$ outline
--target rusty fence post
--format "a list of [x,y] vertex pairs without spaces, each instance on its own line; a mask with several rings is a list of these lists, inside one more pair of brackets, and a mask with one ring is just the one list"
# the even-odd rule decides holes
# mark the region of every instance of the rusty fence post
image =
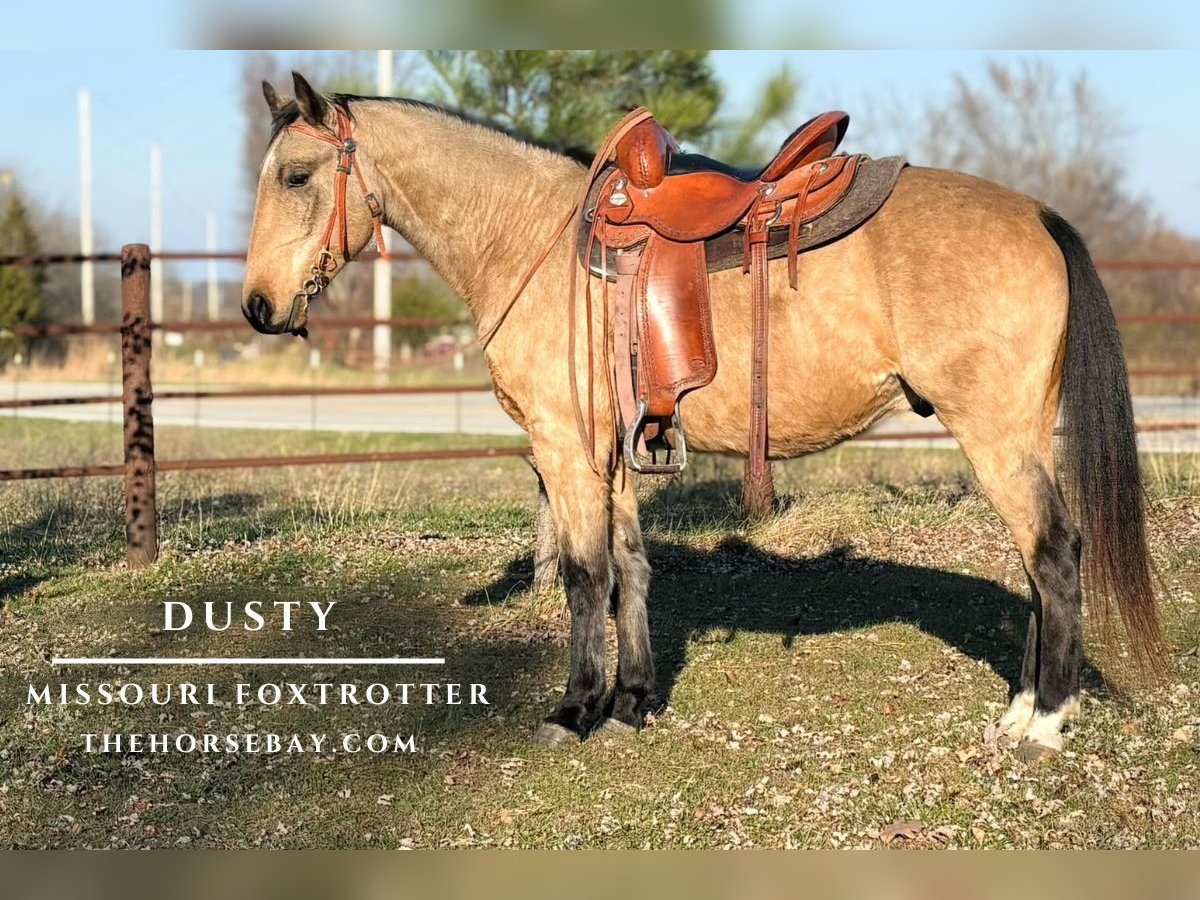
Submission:
[[121,262],[122,294],[121,359],[123,385],[125,484],[125,515],[127,546],[127,562],[130,567],[141,567],[156,560],[158,553],[156,514],[154,438],[152,417],[150,288],[150,248],[145,244],[129,244],[122,247]]

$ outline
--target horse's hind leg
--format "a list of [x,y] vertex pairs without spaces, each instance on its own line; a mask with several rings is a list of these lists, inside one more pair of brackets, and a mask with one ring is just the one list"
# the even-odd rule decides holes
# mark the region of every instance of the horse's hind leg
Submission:
[[1082,649],[1082,597],[1079,571],[1081,539],[1053,477],[1052,419],[1034,428],[1005,429],[1000,422],[956,423],[951,416],[946,424],[959,439],[987,496],[1014,536],[1030,583],[1033,607],[1018,689],[1007,712],[991,733],[1021,740],[1019,752],[1023,758],[1033,759],[1062,748],[1061,728],[1077,710]]
[[576,446],[568,454],[535,439],[534,452],[547,492],[558,539],[559,561],[571,617],[570,650],[570,674],[564,695],[557,708],[534,734],[534,742],[549,747],[586,736],[599,719],[607,686],[605,672],[605,622],[614,582],[610,549],[610,486],[606,479],[592,472]]
[[617,731],[641,727],[653,697],[655,679],[646,605],[650,574],[641,532],[632,476],[629,472],[618,472],[613,492],[612,525],[612,545],[616,582],[614,598],[618,643],[618,661],[615,687],[606,728]]
[[553,589],[558,573],[558,548],[554,522],[549,499],[542,474],[535,468],[538,485],[538,503],[536,517],[536,532],[532,590],[539,595]]
[[1037,631],[1036,660],[1027,658],[1033,649],[1028,640],[1023,670],[1035,669],[1034,713],[1024,734],[1019,751],[1024,758],[1033,760],[1063,748],[1061,730],[1066,720],[1075,716],[1079,708],[1080,671],[1082,660],[1082,595],[1080,575],[1081,537],[1069,514],[1061,493],[1048,474],[1043,471],[1037,481],[1041,504],[1038,536],[1031,563],[1027,562],[1034,606],[1030,628]]

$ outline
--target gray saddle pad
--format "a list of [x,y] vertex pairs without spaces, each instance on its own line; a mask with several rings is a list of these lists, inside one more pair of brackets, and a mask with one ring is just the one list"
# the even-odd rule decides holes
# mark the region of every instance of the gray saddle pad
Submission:
[[[875,214],[890,195],[906,162],[902,157],[888,157],[876,160],[864,156],[859,165],[850,189],[830,211],[800,228],[798,250],[804,251],[841,238],[862,224]],[[743,229],[735,227],[705,241],[707,269],[710,273],[743,266]],[[787,256],[787,224],[772,230],[768,245],[768,258],[775,259]],[[591,219],[585,218],[579,229],[578,252],[582,263],[586,253]],[[600,244],[596,241],[593,245],[589,267],[593,275],[601,276]],[[597,180],[585,205],[586,210],[594,209],[595,197],[607,177],[607,172]],[[615,249],[609,248],[607,273],[609,281],[615,280]]]

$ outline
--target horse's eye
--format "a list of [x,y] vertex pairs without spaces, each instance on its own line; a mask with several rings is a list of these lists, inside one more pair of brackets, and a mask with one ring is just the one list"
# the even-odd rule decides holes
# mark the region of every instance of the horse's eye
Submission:
[[288,175],[286,181],[288,187],[294,187],[296,188],[305,186],[309,180],[309,173],[293,173]]

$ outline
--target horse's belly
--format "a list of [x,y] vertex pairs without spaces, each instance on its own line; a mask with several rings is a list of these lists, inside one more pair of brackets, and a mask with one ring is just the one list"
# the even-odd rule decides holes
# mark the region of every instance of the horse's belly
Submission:
[[[785,260],[773,261],[771,268],[770,339],[768,347],[768,413],[770,452],[773,457],[796,456],[827,447],[864,430],[877,419],[904,402],[886,310],[866,240],[859,231],[834,244],[803,254],[799,261],[799,291],[788,286]],[[686,396],[681,408],[690,447],[701,451],[747,453],[751,386],[751,302],[749,281],[736,270],[714,274],[711,283],[714,333],[719,369],[713,383]]]
[[[873,377],[865,377],[862,371],[835,370],[815,365],[810,369],[798,369],[785,380],[771,377],[768,396],[769,447],[771,457],[784,458],[798,456],[828,447],[862,432],[885,414],[902,406],[905,401],[898,380],[893,374],[880,373]],[[681,406],[689,446],[697,451],[748,453],[749,438],[750,382],[747,371],[744,377],[730,376],[723,391],[716,383],[687,395]]]

